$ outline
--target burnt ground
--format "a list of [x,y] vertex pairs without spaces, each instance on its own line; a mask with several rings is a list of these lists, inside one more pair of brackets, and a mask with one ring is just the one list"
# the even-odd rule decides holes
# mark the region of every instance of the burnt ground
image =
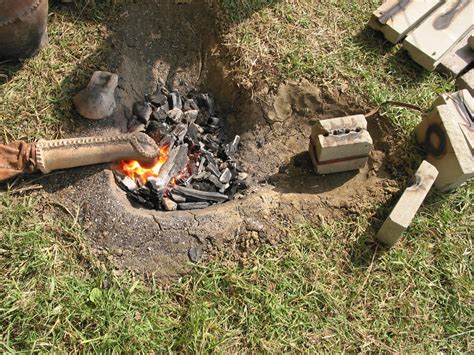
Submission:
[[227,133],[241,135],[240,160],[249,174],[251,185],[247,197],[203,210],[168,212],[149,211],[131,204],[115,183],[109,165],[81,168],[55,173],[41,181],[47,193],[54,194],[69,211],[78,210],[93,249],[113,260],[118,268],[154,274],[165,277],[179,275],[190,271],[189,252],[202,261],[215,257],[245,259],[250,251],[263,243],[275,244],[284,239],[294,224],[308,222],[315,224],[342,219],[347,216],[367,213],[375,204],[387,201],[398,186],[386,171],[389,130],[376,118],[369,120],[369,130],[376,144],[368,165],[363,171],[320,176],[313,174],[310,161],[306,153],[312,124],[319,119],[366,112],[368,108],[356,107],[349,97],[325,92],[305,81],[283,83],[275,94],[251,99],[250,94],[236,87],[228,72],[216,32],[215,15],[204,2],[179,2],[174,4],[153,1],[153,5],[131,4],[111,26],[109,61],[103,67],[120,75],[119,86],[116,92],[118,106],[113,117],[101,122],[90,122],[79,118],[67,135],[76,136],[124,132],[133,102],[154,91],[159,78],[163,78],[168,86],[184,94],[195,88],[202,92],[210,92],[216,97],[221,117],[225,118]]

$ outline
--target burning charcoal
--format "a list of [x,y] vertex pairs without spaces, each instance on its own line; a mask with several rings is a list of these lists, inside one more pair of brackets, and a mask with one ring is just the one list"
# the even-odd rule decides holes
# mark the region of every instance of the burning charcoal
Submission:
[[209,95],[211,94],[201,94],[196,97],[199,107],[205,109],[211,116],[215,115],[216,109],[215,111],[215,106],[214,99]]
[[159,107],[163,106],[168,103],[168,101],[167,96],[161,93],[156,93],[158,94],[151,95],[149,98],[149,100],[154,106]]
[[240,142],[240,136],[238,135],[236,135],[232,143],[226,145],[225,149],[225,153],[228,158],[230,159],[234,159],[235,153],[237,152],[238,146]]
[[167,113],[168,111],[161,107],[152,113],[151,119],[161,122],[164,122],[166,119],[168,115]]
[[192,99],[184,99],[183,110],[183,111],[198,110],[199,108],[195,101]]
[[196,190],[194,189],[178,186],[173,189],[187,198],[187,200],[192,201],[205,201],[224,202],[229,198],[227,196],[219,193],[213,192],[208,192]]
[[167,114],[169,119],[174,123],[179,123],[181,120],[183,116],[183,113],[181,109],[177,108],[173,108],[172,110],[168,111],[168,113]]
[[170,196],[175,202],[180,203],[186,202],[186,197],[177,192],[173,190],[170,191]]
[[201,209],[206,208],[210,205],[208,202],[189,202],[187,203],[179,203],[178,205],[178,209],[183,210]]
[[181,123],[176,126],[172,132],[176,137],[178,141],[179,142],[181,143],[186,134],[188,130],[188,128],[186,124]]
[[188,123],[190,123],[195,122],[198,117],[199,113],[199,111],[197,110],[192,110],[184,112],[183,119],[184,120]]
[[177,92],[173,92],[168,95],[168,100],[169,106],[171,109],[175,109],[176,108],[181,110],[183,108],[181,99],[181,95]]
[[162,200],[162,206],[164,210],[169,211],[173,211],[177,210],[177,203],[174,201],[168,198],[164,197]]
[[232,177],[232,174],[229,168],[226,168],[222,173],[219,179],[219,181],[225,184],[229,183]]
[[150,118],[150,117],[152,113],[152,108],[149,103],[143,102],[135,102],[133,106],[133,113],[137,118],[139,121],[146,124]]
[[189,160],[188,155],[188,147],[186,143],[170,150],[167,160],[161,168],[157,177],[155,178],[151,178],[148,180],[152,183],[154,190],[161,190],[166,188],[170,182],[172,178],[185,169],[187,165]]
[[126,176],[121,180],[119,181],[120,185],[126,190],[133,192],[139,189],[138,188],[138,187],[134,180],[127,176]]
[[175,143],[176,139],[173,134],[167,134],[161,139],[159,143],[159,147],[162,148],[167,146],[169,147],[173,147]]
[[206,167],[206,170],[212,173],[217,177],[219,178],[221,175],[221,174],[218,168],[213,163],[209,162],[208,163]]

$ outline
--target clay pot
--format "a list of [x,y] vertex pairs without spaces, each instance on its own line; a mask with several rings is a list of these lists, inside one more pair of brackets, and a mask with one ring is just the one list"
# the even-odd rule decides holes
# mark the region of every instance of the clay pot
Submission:
[[47,30],[48,0],[0,0],[0,58],[5,59],[22,59],[33,56],[47,43]]

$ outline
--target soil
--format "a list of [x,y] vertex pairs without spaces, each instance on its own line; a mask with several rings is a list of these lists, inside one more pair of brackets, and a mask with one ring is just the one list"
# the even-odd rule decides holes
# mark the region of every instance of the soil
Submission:
[[236,86],[227,71],[216,31],[215,17],[204,1],[152,2],[129,5],[112,28],[110,60],[106,65],[109,71],[117,73],[120,78],[116,93],[117,108],[112,118],[97,123],[80,119],[69,135],[111,134],[125,129],[133,102],[154,91],[160,77],[170,86],[185,94],[194,88],[214,94],[229,134],[241,134],[240,160],[249,173],[250,187],[247,197],[203,210],[168,212],[149,211],[133,205],[116,185],[109,165],[74,169],[54,174],[42,180],[43,186],[66,206],[80,206],[80,214],[92,247],[97,253],[107,255],[119,269],[128,269],[140,273],[151,273],[163,277],[172,277],[188,273],[192,267],[190,260],[202,262],[215,257],[244,261],[252,250],[263,243],[275,244],[285,239],[294,224],[309,222],[316,225],[370,210],[374,205],[388,200],[398,185],[386,171],[386,140],[389,127],[384,127],[376,117],[369,120],[369,130],[375,145],[367,166],[360,171],[318,176],[313,172],[307,150],[311,126],[316,120],[369,111],[354,105],[350,97],[327,93],[305,81],[283,83],[276,93],[254,98]]

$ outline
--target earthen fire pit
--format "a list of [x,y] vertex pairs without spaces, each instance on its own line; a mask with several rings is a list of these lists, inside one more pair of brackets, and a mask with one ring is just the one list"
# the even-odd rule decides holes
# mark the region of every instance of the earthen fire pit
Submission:
[[117,107],[111,118],[101,122],[86,122],[80,119],[71,136],[82,136],[126,132],[134,103],[155,90],[160,78],[164,78],[167,86],[186,95],[193,89],[213,94],[221,116],[225,121],[224,128],[229,137],[240,136],[239,159],[247,174],[248,187],[245,197],[199,210],[166,212],[149,210],[127,198],[126,194],[116,183],[111,165],[75,169],[52,175],[41,181],[46,191],[59,194],[65,205],[79,206],[82,220],[94,251],[112,256],[117,267],[164,276],[175,276],[189,271],[193,262],[198,262],[217,255],[235,259],[246,258],[248,252],[262,243],[276,243],[285,238],[289,229],[296,223],[308,221],[315,224],[359,213],[376,202],[385,200],[393,190],[394,183],[384,169],[384,130],[376,120],[370,120],[368,129],[374,140],[374,148],[367,166],[359,172],[350,172],[318,177],[314,174],[307,151],[309,137],[314,120],[357,113],[364,111],[336,93],[325,93],[305,81],[283,84],[275,94],[257,103],[250,99],[251,94],[235,87],[220,51],[213,11],[205,2],[170,4],[156,1],[143,4],[131,4],[116,24],[111,25],[115,33],[110,39],[112,47],[106,69],[119,75],[119,84],[117,90]]

